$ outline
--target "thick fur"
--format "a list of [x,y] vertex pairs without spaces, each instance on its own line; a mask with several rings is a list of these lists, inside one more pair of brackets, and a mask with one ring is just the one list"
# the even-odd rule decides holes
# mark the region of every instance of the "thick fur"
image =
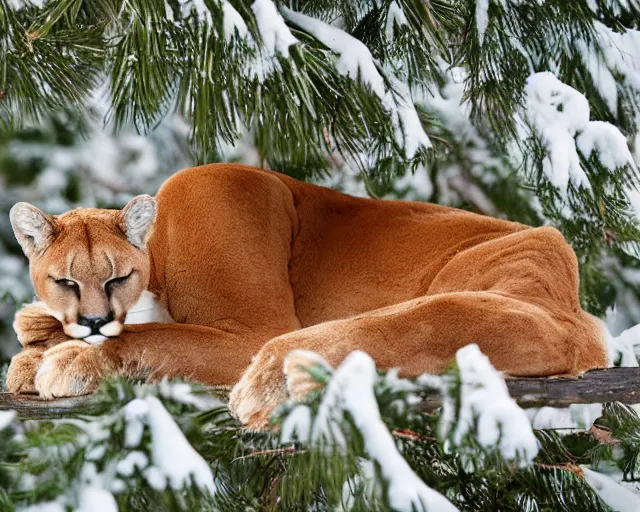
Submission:
[[[75,340],[59,344],[60,324],[37,343],[58,345],[43,351],[17,355],[9,371],[9,387],[15,391],[35,389],[45,398],[90,392],[103,375],[114,373],[141,377],[182,376],[208,384],[235,384],[229,403],[239,418],[253,428],[264,428],[273,409],[290,395],[300,398],[295,382],[307,389],[314,387],[296,372],[296,361],[311,361],[303,351],[288,361],[289,391],[285,379],[285,359],[292,350],[316,351],[334,367],[355,348],[369,352],[380,368],[399,367],[404,376],[443,371],[461,346],[476,342],[497,368],[512,376],[574,375],[607,364],[607,348],[599,321],[582,311],[578,298],[578,269],[575,255],[558,231],[548,227],[535,228],[431,204],[356,198],[270,172],[239,165],[219,164],[184,170],[168,180],[157,195],[158,213],[146,251],[132,244],[122,228],[122,213],[90,209],[76,210],[44,223],[55,227],[42,235],[49,245],[41,255],[30,255],[32,276],[40,300],[63,309],[58,289],[55,301],[42,292],[44,276],[57,266],[82,283],[87,280],[95,304],[113,308],[120,319],[147,285],[178,323],[125,326],[122,334],[94,347]],[[100,294],[99,285],[112,275],[135,269],[138,279],[114,305]],[[32,340],[24,321],[17,327],[22,340]],[[35,375],[26,375],[32,367],[41,368]]]

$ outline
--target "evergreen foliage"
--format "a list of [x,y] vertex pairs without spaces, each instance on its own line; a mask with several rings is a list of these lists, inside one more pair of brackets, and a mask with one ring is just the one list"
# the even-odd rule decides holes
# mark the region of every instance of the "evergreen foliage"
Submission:
[[[151,386],[113,380],[106,383],[88,407],[74,417],[55,421],[8,422],[2,415],[0,458],[3,510],[37,510],[23,507],[48,504],[52,511],[94,510],[98,499],[105,510],[141,510],[335,510],[412,510],[398,507],[398,494],[413,492],[413,482],[404,477],[399,488],[393,488],[395,475],[384,472],[392,457],[376,459],[367,441],[366,429],[359,425],[354,412],[338,418],[335,413],[348,390],[339,386],[316,393],[304,404],[293,404],[281,409],[274,421],[280,432],[255,434],[243,431],[220,401],[200,388],[176,381]],[[507,430],[491,443],[482,440],[482,417],[474,415],[472,428],[458,440],[455,452],[451,446],[453,430],[443,431],[443,415],[454,412],[453,425],[459,425],[461,382],[459,370],[453,369],[441,379],[453,407],[425,415],[418,408],[420,390],[429,390],[435,381],[403,380],[391,373],[378,373],[370,389],[384,426],[397,451],[420,480],[446,498],[461,511],[510,510],[611,511],[589,484],[581,469],[589,464],[602,468],[619,467],[628,483],[638,479],[638,439],[640,420],[634,410],[620,405],[607,405],[596,425],[608,431],[616,445],[604,444],[591,434],[578,432],[561,435],[552,431],[534,431],[541,450],[531,462],[506,457],[502,447]],[[165,461],[155,451],[165,439],[157,432],[175,423],[199,455],[189,454],[180,441],[162,444]],[[161,428],[139,418],[150,399],[167,415]],[[338,401],[333,404],[329,419],[319,412],[331,393]],[[191,476],[179,481],[170,467],[188,466]],[[209,483],[194,460],[207,460]],[[445,510],[426,502],[424,510]],[[330,383],[331,373],[319,377]],[[328,435],[314,436],[318,430]],[[415,510],[423,510],[419,500]],[[615,491],[621,484],[612,482]]]
[[[601,316],[618,295],[631,304],[636,301],[637,211],[640,207],[637,167],[629,154],[619,156],[625,137],[634,147],[640,103],[639,4],[635,1],[592,0],[527,2],[510,0],[330,2],[313,0],[274,4],[269,0],[133,0],[1,0],[0,5],[0,43],[4,57],[0,77],[0,124],[3,140],[25,127],[66,111],[74,120],[87,115],[98,88],[106,95],[108,129],[152,132],[162,120],[177,112],[188,121],[195,161],[213,161],[223,148],[249,135],[262,164],[300,178],[317,177],[332,170],[358,172],[371,194],[390,193],[402,175],[425,171],[432,186],[427,199],[533,224],[550,223],[560,228],[578,252],[582,269],[583,305]],[[557,153],[552,146],[558,134],[545,131],[531,114],[527,77],[549,70],[563,83],[585,95],[592,120],[608,122],[594,136],[604,141],[591,147],[579,141],[593,126],[577,125],[564,134],[563,146],[579,145]],[[571,117],[576,106],[571,97],[552,91],[558,111]],[[558,161],[572,158],[570,169],[558,170]]]

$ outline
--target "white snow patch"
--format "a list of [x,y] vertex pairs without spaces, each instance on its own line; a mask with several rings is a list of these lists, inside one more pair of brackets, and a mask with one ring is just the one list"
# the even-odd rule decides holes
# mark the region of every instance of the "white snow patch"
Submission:
[[159,394],[164,398],[172,400],[186,405],[190,405],[202,411],[213,409],[224,405],[224,402],[213,396],[205,394],[198,394],[193,392],[193,388],[190,384],[181,382],[171,382],[164,377],[158,385]]
[[123,409],[123,414],[126,422],[125,433],[125,447],[136,447],[141,444],[144,431],[144,425],[143,421],[148,413],[148,404],[142,399],[137,399],[129,402]]
[[20,11],[26,7],[31,6],[39,8],[43,8],[45,0],[9,0],[8,2],[9,8],[15,11]]
[[132,476],[136,468],[141,470],[147,467],[149,463],[148,458],[144,452],[138,451],[132,451],[123,459],[116,464],[116,472],[124,476]]
[[390,91],[386,94],[382,102],[392,116],[391,120],[395,128],[395,139],[399,146],[403,147],[406,157],[410,159],[415,156],[420,147],[429,148],[433,146],[427,134],[424,130],[411,96],[408,86],[404,83],[396,79],[391,79],[392,86],[396,94],[394,94]]
[[384,79],[380,73],[368,48],[360,41],[339,28],[327,24],[317,19],[293,11],[283,6],[282,12],[287,19],[315,37],[329,48],[339,55],[336,67],[338,73],[360,82],[371,89],[374,94],[379,97],[385,109],[390,112],[393,125],[395,129],[395,139],[399,146],[403,147],[407,158],[413,158],[420,147],[430,148],[432,144],[422,125],[412,100],[408,86],[396,79],[391,82],[392,90],[387,91]]
[[476,0],[476,10],[475,15],[478,38],[480,45],[482,45],[484,40],[485,33],[488,26],[489,20],[489,16],[488,12],[489,6],[489,0]]
[[588,71],[599,94],[604,100],[609,110],[613,115],[617,115],[618,105],[618,96],[616,80],[604,61],[599,54],[598,50],[583,40],[580,39],[574,42],[574,46]]
[[640,497],[635,493],[621,485],[609,477],[583,466],[584,477],[591,486],[605,503],[611,507],[614,511],[621,512],[637,512],[640,508]]
[[576,187],[591,188],[587,177],[581,166],[574,139],[577,133],[583,131],[589,122],[589,105],[585,96],[559,80],[551,72],[540,72],[529,76],[525,85],[526,101],[526,116],[547,149],[547,155],[543,162],[543,171],[551,183],[565,196],[570,179]]
[[76,510],[76,512],[118,512],[118,508],[116,500],[110,492],[95,486],[84,486],[80,492],[79,497],[79,506]]
[[166,478],[162,471],[156,467],[152,466],[144,470],[144,476],[148,484],[154,489],[158,491],[162,491],[166,489]]
[[191,485],[191,478],[202,491],[206,491],[213,495],[216,490],[211,469],[207,463],[189,443],[180,429],[157,397],[147,396],[144,400],[147,406],[146,421],[151,431],[152,445],[152,456],[153,464],[164,474],[172,488],[177,490]]
[[281,432],[280,436],[282,444],[288,444],[297,441],[305,444],[309,438],[311,427],[311,411],[307,405],[299,404],[294,407],[289,413],[283,423],[281,428]]
[[342,488],[341,503],[337,511],[345,511],[352,510],[355,504],[355,496],[363,491],[363,495],[367,501],[364,503],[373,509],[374,499],[379,499],[381,494],[375,484],[376,480],[375,468],[373,462],[363,458],[358,458],[358,473],[345,481]]
[[375,64],[370,51],[362,42],[340,29],[327,24],[315,18],[310,17],[283,7],[282,12],[287,19],[315,37],[332,50],[339,54],[337,69],[340,74],[347,76],[354,80],[360,79],[362,83],[368,86],[379,98],[383,99],[386,92],[384,81]]
[[58,500],[32,505],[25,507],[18,507],[16,512],[66,512],[66,507],[61,501]]
[[407,24],[407,19],[403,9],[395,0],[391,2],[388,10],[385,31],[387,41],[392,42],[394,39],[395,26],[401,26]]
[[525,411],[534,429],[566,429],[570,430],[577,429],[588,430],[596,419],[602,416],[602,404],[572,404],[566,408],[543,407],[536,409],[528,409]]
[[603,58],[610,70],[623,76],[625,85],[638,91],[640,90],[640,31],[631,29],[627,29],[624,33],[615,32],[611,29],[599,21],[595,21],[594,26],[596,30],[596,41],[602,54]]
[[[465,436],[469,435],[477,424],[476,436],[480,445],[486,448],[497,447],[505,460],[517,460],[522,468],[529,465],[538,453],[538,445],[525,412],[517,406],[516,402],[510,397],[507,387],[500,373],[496,371],[477,345],[471,344],[457,351],[456,360],[459,369],[461,382],[460,397],[460,408],[452,439],[455,445],[459,445]],[[452,413],[445,411],[442,416],[441,431],[446,435],[453,426],[450,420]],[[453,406],[446,399],[443,404],[443,408]]]
[[[342,449],[347,445],[341,427],[345,412],[349,413],[364,441],[365,448],[370,458],[378,464],[387,486],[387,494],[390,504],[394,510],[405,511],[421,510],[445,512],[458,510],[445,497],[422,482],[397,450],[394,439],[381,418],[374,391],[374,387],[377,377],[375,364],[371,357],[360,351],[353,351],[343,362],[335,372],[326,389],[312,428],[311,443],[321,445],[325,441],[333,442],[335,447]],[[303,420],[295,424],[304,426],[306,419],[306,413],[297,413]]]
[[359,350],[350,354],[336,371],[332,380],[336,380],[342,389],[342,408],[350,413],[356,426],[363,437],[366,450],[370,457],[377,462],[388,485],[387,491],[389,502],[393,509],[401,511],[426,510],[436,510],[442,512],[458,510],[445,497],[422,482],[397,450],[394,440],[381,418],[373,389],[377,376],[375,363],[371,357]]
[[263,42],[263,47],[266,57],[274,57],[277,52],[287,58],[289,57],[289,46],[298,42],[298,41],[291,33],[273,2],[270,0],[255,0],[251,7],[255,15],[259,32]]
[[0,411],[0,432],[8,427],[14,422],[17,417],[17,414],[15,410],[9,410],[5,411]]
[[626,367],[636,367],[639,365],[635,354],[634,347],[640,345],[640,323],[624,331],[616,337],[609,336],[609,344],[613,361],[615,362],[616,359],[621,358],[621,366]]
[[594,151],[596,152],[600,163],[612,172],[626,165],[634,165],[633,157],[630,151],[625,137],[616,126],[604,121],[590,121],[577,138],[577,145],[579,150],[585,157],[589,158]]
[[237,11],[227,0],[223,0],[222,4],[223,16],[223,25],[225,41],[230,42],[237,32],[239,39],[246,39],[248,34],[248,29],[246,23]]
[[207,24],[210,28],[212,25],[212,15],[204,0],[177,0],[181,7],[181,14],[184,18],[188,16],[193,12],[194,12],[200,24]]

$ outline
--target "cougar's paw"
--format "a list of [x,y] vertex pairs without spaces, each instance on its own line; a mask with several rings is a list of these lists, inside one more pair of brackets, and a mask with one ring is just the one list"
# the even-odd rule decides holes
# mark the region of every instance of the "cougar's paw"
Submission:
[[30,304],[26,305],[16,312],[13,325],[20,343],[24,346],[38,342],[61,341],[66,338],[62,329],[63,327],[61,323],[49,313],[45,305],[41,302],[35,302]]
[[284,372],[286,380],[286,387],[289,397],[294,401],[302,401],[312,392],[323,388],[324,384],[320,382],[308,370],[315,366],[319,366],[330,372],[332,368],[320,355],[312,351],[300,350],[292,350],[286,357],[284,361]]
[[235,385],[230,394],[229,407],[232,413],[250,430],[264,430],[269,429],[270,417],[274,410],[288,398],[286,390],[283,369],[283,360],[272,352],[263,348],[254,359],[243,375],[239,382]]
[[67,341],[45,351],[42,358],[42,362],[35,378],[35,387],[42,398],[49,399],[88,394],[94,391],[102,379],[111,369],[109,364],[99,347],[90,345],[82,341]]
[[7,373],[6,382],[6,390],[12,393],[35,393],[36,391],[34,380],[42,360],[43,350],[33,349],[27,349],[13,356]]

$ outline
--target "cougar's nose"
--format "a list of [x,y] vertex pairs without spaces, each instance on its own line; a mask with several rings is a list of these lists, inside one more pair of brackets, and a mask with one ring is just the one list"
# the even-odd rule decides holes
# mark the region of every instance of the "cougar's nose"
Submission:
[[112,312],[107,316],[97,317],[91,316],[87,316],[79,315],[77,323],[80,325],[89,327],[91,330],[91,334],[100,334],[99,330],[101,327],[114,320],[114,316]]

